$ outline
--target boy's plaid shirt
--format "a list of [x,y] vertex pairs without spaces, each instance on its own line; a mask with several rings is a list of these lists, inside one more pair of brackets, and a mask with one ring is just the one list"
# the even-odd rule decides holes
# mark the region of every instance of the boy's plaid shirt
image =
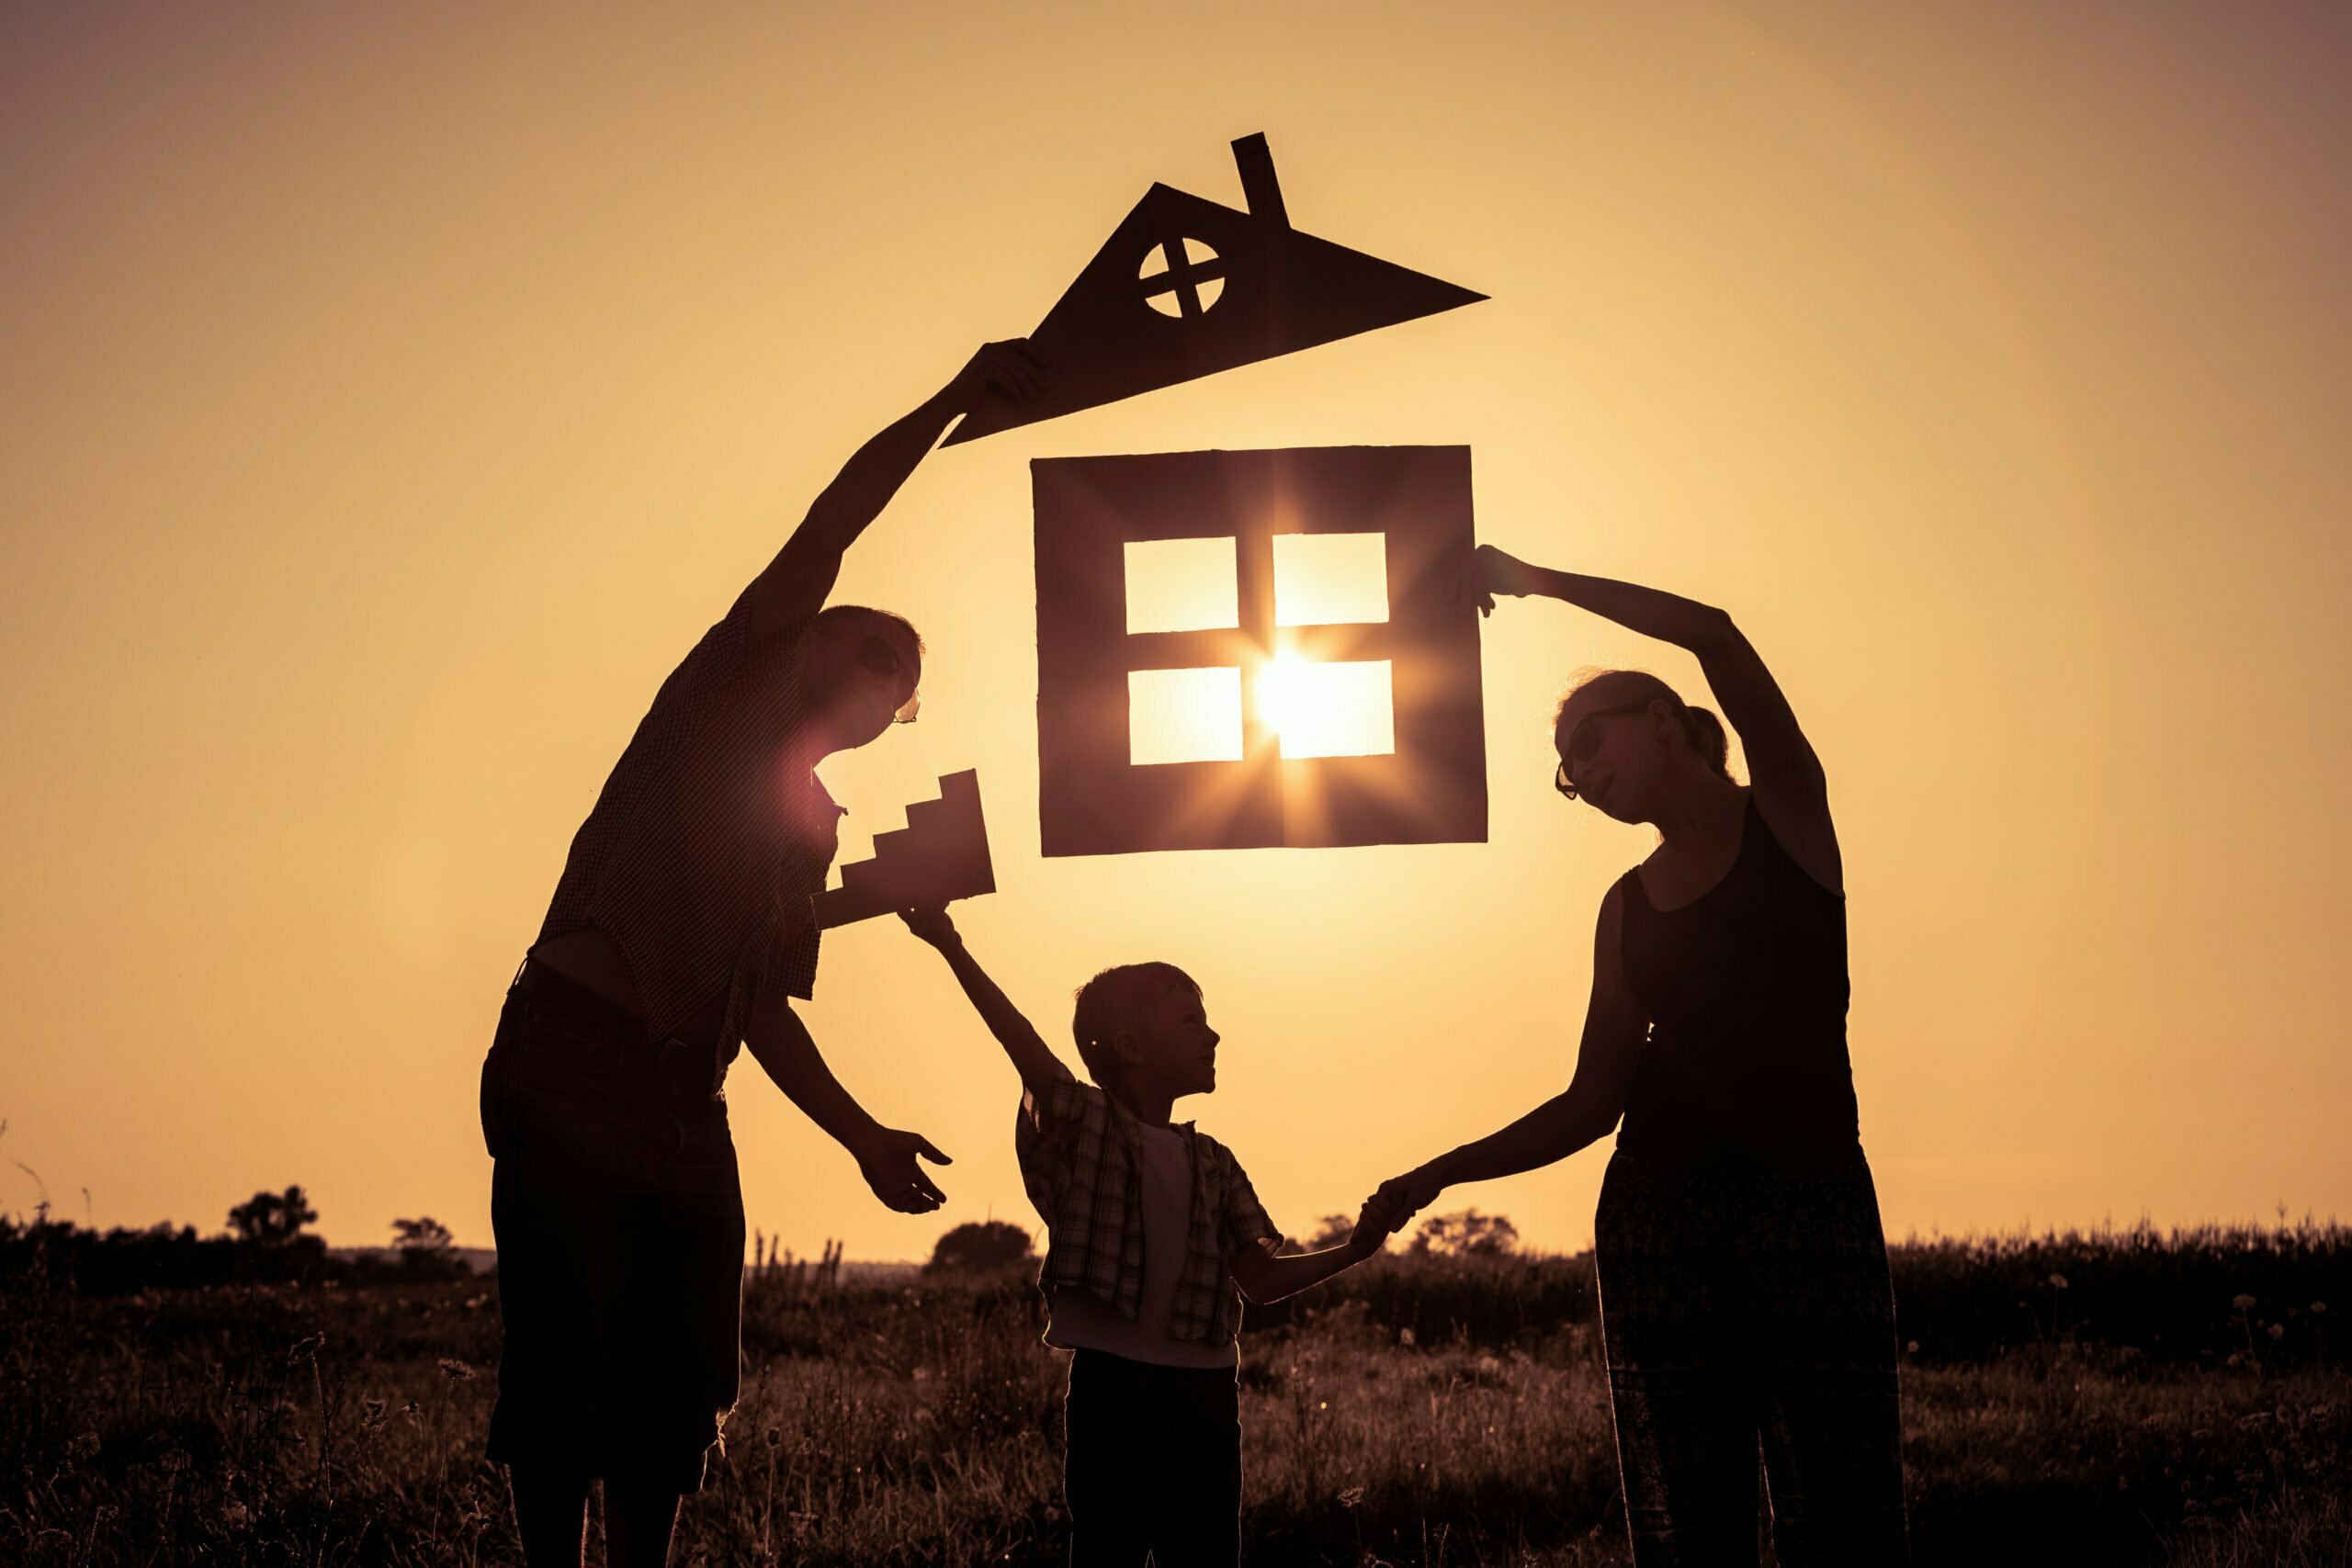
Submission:
[[[1057,1061],[1057,1077],[1043,1095],[1025,1093],[1016,1128],[1016,1152],[1025,1188],[1048,1228],[1047,1248],[1037,1283],[1042,1292],[1068,1286],[1090,1290],[1131,1318],[1140,1315],[1145,1252],[1140,1186],[1141,1135],[1136,1117],[1098,1086],[1080,1082]],[[1261,1239],[1281,1237],[1232,1152],[1186,1122],[1173,1126],[1187,1140],[1193,1177],[1188,1252],[1177,1280],[1171,1325],[1173,1337],[1221,1346],[1237,1338],[1242,1302],[1225,1258]]]

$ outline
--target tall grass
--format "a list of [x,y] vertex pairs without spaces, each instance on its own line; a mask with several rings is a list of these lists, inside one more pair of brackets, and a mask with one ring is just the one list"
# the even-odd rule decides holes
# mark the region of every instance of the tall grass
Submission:
[[[1928,1242],[1896,1249],[1905,1334],[1936,1335],[1906,1365],[1906,1443],[1919,1561],[2352,1564],[2346,1501],[2352,1409],[2328,1325],[2348,1251],[2340,1230],[2280,1230]],[[88,1298],[35,1265],[0,1279],[0,1563],[516,1563],[501,1476],[479,1458],[497,1348],[494,1287],[471,1281],[363,1289],[269,1284]],[[1251,1313],[1243,1378],[1249,1528],[1254,1563],[1578,1564],[1625,1561],[1604,1380],[1598,1359],[1588,1258],[1383,1260],[1279,1311]],[[678,1562],[713,1563],[1048,1563],[1067,1552],[1058,1487],[1061,1360],[1039,1343],[1035,1292],[1016,1278],[816,1285],[807,1273],[768,1270],[746,1285],[746,1387],[707,1486],[685,1509]],[[2125,1300],[2133,1290],[2176,1295],[2173,1305]]]

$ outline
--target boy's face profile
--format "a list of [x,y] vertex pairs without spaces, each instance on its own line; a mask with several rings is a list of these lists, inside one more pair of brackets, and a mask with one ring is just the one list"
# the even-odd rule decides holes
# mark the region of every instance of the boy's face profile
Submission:
[[1172,983],[1164,987],[1136,1017],[1136,1027],[1120,1031],[1112,1046],[1125,1066],[1130,1085],[1140,1093],[1165,1093],[1170,1098],[1214,1091],[1216,1080],[1216,1051],[1221,1037],[1208,1025],[1203,999],[1189,984]]

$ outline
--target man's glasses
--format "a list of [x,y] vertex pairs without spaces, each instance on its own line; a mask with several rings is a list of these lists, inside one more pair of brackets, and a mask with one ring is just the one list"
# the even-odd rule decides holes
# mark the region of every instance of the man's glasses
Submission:
[[1599,751],[1600,737],[1595,721],[1600,717],[1645,712],[1650,705],[1645,701],[1594,711],[1582,716],[1571,731],[1555,778],[1555,788],[1568,800],[1577,799],[1577,793],[1571,780],[1571,763],[1589,761]]

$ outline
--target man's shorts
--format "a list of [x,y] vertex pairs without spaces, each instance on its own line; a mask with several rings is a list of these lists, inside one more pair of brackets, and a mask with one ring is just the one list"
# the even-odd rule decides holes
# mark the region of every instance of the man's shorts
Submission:
[[481,1077],[481,1125],[494,1164],[492,1206],[504,1344],[487,1449],[492,1460],[567,1474],[621,1479],[684,1494],[700,1489],[705,1460],[737,1397],[744,1220],[736,1159],[715,1056],[707,1046],[650,1046],[627,1011],[537,964],[527,964],[508,995]]

